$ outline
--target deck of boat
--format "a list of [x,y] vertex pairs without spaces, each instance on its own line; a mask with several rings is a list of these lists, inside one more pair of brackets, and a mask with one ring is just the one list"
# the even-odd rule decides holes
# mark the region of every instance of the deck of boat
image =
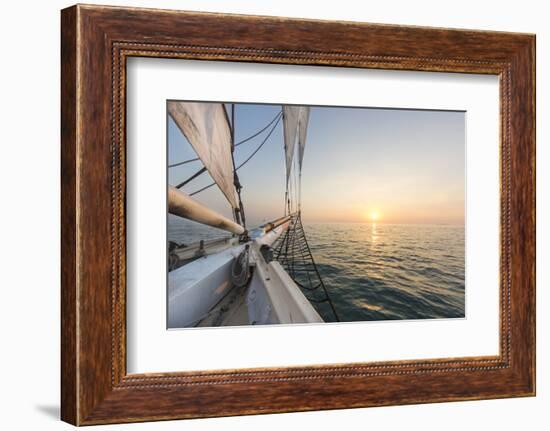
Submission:
[[[279,237],[286,232],[293,220],[287,215],[276,224],[272,223],[268,231],[244,244],[232,245],[233,238],[219,242],[212,242],[207,245],[223,250],[210,254],[204,244],[184,257],[196,256],[191,262],[169,273],[169,327],[210,327],[301,323],[320,323],[324,321],[296,283],[285,270],[278,261],[273,259],[272,246]],[[244,256],[251,273],[247,283],[241,287],[239,278],[233,279],[233,266],[238,256]],[[182,254],[188,250],[181,250]]]
[[247,299],[248,285],[241,287],[233,287],[229,293],[209,312],[207,316],[200,321],[196,326],[199,327],[236,326],[250,325],[249,321]]

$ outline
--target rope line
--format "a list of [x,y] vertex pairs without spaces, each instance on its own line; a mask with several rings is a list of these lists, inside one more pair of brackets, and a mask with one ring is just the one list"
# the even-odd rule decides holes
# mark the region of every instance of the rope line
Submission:
[[[253,151],[249,157],[238,166],[236,167],[235,171],[237,171],[245,165],[251,160],[253,156],[257,154],[258,152],[264,145],[268,140],[274,131],[281,119],[281,114],[279,114],[278,119],[271,129],[268,134],[257,148]],[[190,193],[190,196],[193,196],[199,193],[216,185],[213,181],[212,183],[194,192]]]
[[174,187],[178,188],[178,189],[182,187],[205,172],[207,171],[206,167],[204,167],[198,171],[194,174],[190,176],[190,177]]
[[274,258],[280,263],[295,282],[304,292],[303,293],[309,301],[318,304],[328,304],[330,311],[336,321],[341,321],[326,287],[323,281],[312,254],[304,231],[300,213],[293,213],[290,225],[286,231],[277,241],[273,246],[274,252]]
[[[253,139],[262,133],[266,130],[276,121],[278,117],[282,115],[282,111],[279,111],[271,121],[265,126],[260,130],[252,135],[236,143],[235,147],[239,146]],[[168,168],[172,168],[200,160],[197,156],[196,158],[188,159],[183,161],[168,165]]]

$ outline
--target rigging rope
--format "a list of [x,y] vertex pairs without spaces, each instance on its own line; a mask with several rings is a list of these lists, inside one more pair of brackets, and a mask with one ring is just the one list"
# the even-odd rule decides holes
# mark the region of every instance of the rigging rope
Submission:
[[[251,155],[238,166],[234,169],[237,171],[245,165],[251,160],[253,156],[257,154],[258,152],[263,146],[271,136],[282,117],[281,113],[279,113],[277,122],[273,126],[267,135],[261,143],[251,154]],[[216,185],[213,181],[212,183],[188,195],[193,196],[199,193]]]
[[330,307],[330,312],[336,321],[340,321],[334,305],[330,297],[314,259],[304,231],[300,213],[293,213],[290,225],[283,236],[281,236],[273,246],[274,252],[274,257],[285,269],[298,286],[304,291],[304,294],[309,301],[320,304],[326,303]]
[[[269,123],[260,130],[248,137],[236,143],[235,146],[236,147],[249,141],[256,137],[262,133],[266,130],[282,115],[282,111],[279,111]],[[170,168],[201,160],[197,157],[172,164],[167,166]]]
[[247,244],[243,250],[238,257],[233,260],[231,267],[231,280],[233,284],[239,287],[242,287],[246,285],[250,277],[250,266],[249,247]]
[[204,167],[198,171],[187,179],[175,186],[175,187],[179,189],[180,188],[187,184],[191,181],[196,178],[208,170]]

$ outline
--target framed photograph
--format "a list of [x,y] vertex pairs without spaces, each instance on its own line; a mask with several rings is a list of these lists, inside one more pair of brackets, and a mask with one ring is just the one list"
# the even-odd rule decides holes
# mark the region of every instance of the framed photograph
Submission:
[[62,10],[62,156],[62,420],[81,425],[527,396],[535,395],[535,35],[81,5]]

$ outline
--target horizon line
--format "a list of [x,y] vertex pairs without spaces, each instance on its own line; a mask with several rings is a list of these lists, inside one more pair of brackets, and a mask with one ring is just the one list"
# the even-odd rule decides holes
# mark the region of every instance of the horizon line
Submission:
[[[460,222],[402,222],[376,221],[377,222],[369,221],[314,221],[303,219],[303,223],[318,224],[355,224],[388,225],[427,225],[450,226],[465,226],[466,221]],[[268,221],[261,221],[260,224],[266,223]]]

